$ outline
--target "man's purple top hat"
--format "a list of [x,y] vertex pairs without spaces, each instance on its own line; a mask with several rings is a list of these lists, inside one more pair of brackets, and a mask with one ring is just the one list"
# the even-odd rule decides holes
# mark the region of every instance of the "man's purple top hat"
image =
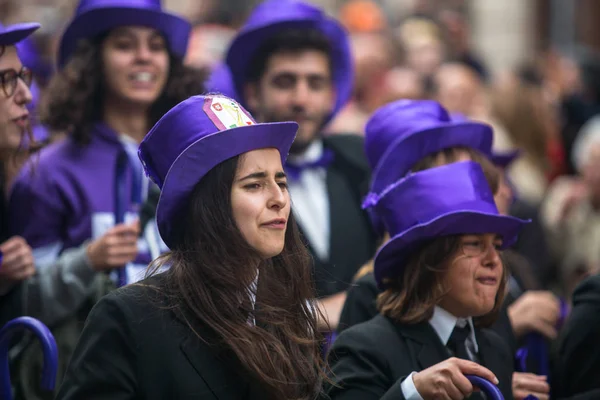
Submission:
[[187,49],[191,26],[186,20],[178,16],[163,11],[160,0],[80,0],[76,13],[63,35],[60,42],[58,60],[59,67],[63,67],[77,47],[78,40],[85,38],[92,38],[117,27],[126,26],[144,26],[153,28],[164,34],[171,52],[178,58],[184,58]]
[[416,173],[412,173],[390,186],[373,201],[376,212],[381,218],[391,238],[376,254],[374,265],[375,278],[380,288],[385,288],[385,279],[400,276],[409,257],[421,245],[435,238],[452,235],[494,233],[503,238],[502,248],[506,248],[514,243],[521,228],[527,222],[513,217],[500,215],[495,204],[493,195],[480,165],[471,161],[465,161],[434,168]]
[[234,87],[231,72],[225,63],[219,63],[214,66],[209,77],[205,83],[206,93],[219,93],[231,98],[239,102],[240,100]]
[[0,46],[9,46],[14,45],[18,43],[26,38],[38,29],[40,28],[40,24],[36,23],[21,23],[5,26],[0,23]]
[[172,248],[176,243],[176,228],[182,224],[181,220],[186,212],[189,198],[196,184],[213,168],[225,160],[253,150],[264,148],[275,148],[279,150],[283,166],[299,126],[295,122],[257,123],[243,107],[229,97],[207,95],[191,97],[175,106],[162,117],[141,142],[138,154],[146,173],[161,190],[156,217],[160,234],[165,243]]
[[336,94],[336,102],[333,110],[327,119],[327,123],[345,105],[351,97],[354,77],[353,64],[348,35],[340,23],[329,17],[319,8],[310,4],[295,0],[267,0],[256,7],[245,24],[232,42],[227,52],[226,61],[231,71],[236,92],[243,98],[243,87],[247,81],[248,65],[265,42],[282,31],[289,29],[314,29],[320,31],[329,39],[332,50],[333,72],[333,78]]

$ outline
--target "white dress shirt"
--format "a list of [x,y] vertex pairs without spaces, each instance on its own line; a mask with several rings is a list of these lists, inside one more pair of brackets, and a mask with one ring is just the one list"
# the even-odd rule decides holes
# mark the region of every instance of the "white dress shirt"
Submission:
[[[304,233],[308,241],[318,257],[323,261],[327,261],[329,257],[330,233],[329,202],[326,181],[326,170],[323,166],[301,171],[298,181],[288,178],[288,186],[293,205],[292,210],[293,214]],[[317,161],[323,154],[323,141],[317,140],[310,144],[302,155],[289,155],[288,161],[291,165]]]

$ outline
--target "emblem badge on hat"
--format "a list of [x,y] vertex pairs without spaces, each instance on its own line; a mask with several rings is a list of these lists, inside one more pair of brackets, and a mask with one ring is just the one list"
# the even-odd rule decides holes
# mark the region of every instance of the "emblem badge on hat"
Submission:
[[203,109],[211,121],[221,130],[229,129],[244,126],[253,125],[255,123],[247,113],[234,101],[228,98],[215,96],[216,97],[207,97]]

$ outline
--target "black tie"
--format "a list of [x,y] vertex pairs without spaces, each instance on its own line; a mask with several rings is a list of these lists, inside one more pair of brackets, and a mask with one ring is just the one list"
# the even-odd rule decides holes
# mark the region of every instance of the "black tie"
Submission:
[[[471,329],[468,323],[463,327],[456,325],[448,341],[447,347],[450,349],[455,357],[472,361],[468,354],[466,346],[466,341],[471,333]],[[468,399],[475,400],[479,400],[487,398],[481,393],[473,393]]]

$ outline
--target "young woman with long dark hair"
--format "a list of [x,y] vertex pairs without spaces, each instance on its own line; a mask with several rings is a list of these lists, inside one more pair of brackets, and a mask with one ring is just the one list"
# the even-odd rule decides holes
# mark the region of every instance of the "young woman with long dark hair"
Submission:
[[167,272],[155,273],[148,279],[115,291],[103,298],[92,311],[74,354],[57,399],[105,398],[120,399],[211,398],[226,399],[314,399],[320,392],[322,365],[309,257],[294,220],[283,166],[297,129],[297,124],[292,122],[257,124],[239,104],[225,96],[195,96],[181,103],[166,114],[150,132],[140,146],[139,154],[147,174],[161,189],[156,218],[161,237],[172,250],[154,265],[156,272],[163,265],[169,265]]

